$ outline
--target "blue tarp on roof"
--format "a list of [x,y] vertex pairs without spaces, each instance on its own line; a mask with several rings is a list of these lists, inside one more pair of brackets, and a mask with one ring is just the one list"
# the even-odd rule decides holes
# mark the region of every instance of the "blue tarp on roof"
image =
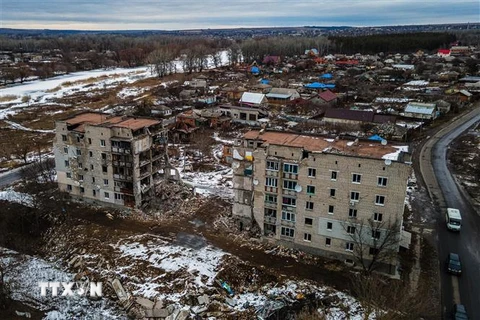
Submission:
[[331,89],[335,88],[335,84],[327,84],[316,82],[303,86],[310,89],[324,89],[326,88]]
[[325,86],[325,84],[317,82],[313,82],[315,83],[312,83],[305,85],[306,88],[315,89],[327,88]]
[[378,135],[374,135],[370,137],[369,136],[368,140],[376,141],[380,141],[384,140],[383,138]]
[[260,69],[258,67],[254,66],[252,66],[251,69],[251,73],[255,74],[259,74],[260,73]]
[[332,79],[333,77],[333,75],[329,73],[328,73],[321,75],[320,78],[325,79]]
[[[271,82],[267,79],[261,79],[260,83],[261,81],[261,84],[268,84]],[[253,70],[252,71],[253,73]]]

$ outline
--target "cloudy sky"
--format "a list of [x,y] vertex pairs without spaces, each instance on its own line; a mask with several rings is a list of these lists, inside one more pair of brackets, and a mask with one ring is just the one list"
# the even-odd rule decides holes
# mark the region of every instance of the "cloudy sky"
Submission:
[[326,26],[372,26],[418,24],[426,24],[480,22],[480,0],[313,0],[149,0],[0,0],[0,27],[9,28],[85,29],[92,30],[160,29],[167,30],[206,28],[301,26],[307,25]]

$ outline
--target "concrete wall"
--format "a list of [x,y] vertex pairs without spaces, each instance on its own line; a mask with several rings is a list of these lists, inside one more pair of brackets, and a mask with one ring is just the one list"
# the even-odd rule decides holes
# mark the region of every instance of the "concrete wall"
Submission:
[[[411,169],[409,165],[395,161],[386,166],[383,159],[375,159],[355,157],[338,154],[316,153],[310,153],[307,158],[302,159],[303,149],[283,146],[271,145],[267,147],[254,150],[254,179],[259,182],[253,186],[254,190],[253,216],[263,233],[265,223],[276,226],[275,241],[289,243],[294,247],[310,248],[314,251],[323,251],[322,255],[340,258],[351,256],[351,252],[346,250],[346,242],[352,242],[351,236],[346,233],[346,224],[357,224],[363,221],[368,226],[368,219],[372,218],[374,213],[383,213],[383,221],[403,220],[404,203],[407,181]],[[288,196],[296,199],[296,206],[287,208],[295,214],[295,222],[282,220],[282,196]],[[303,189],[299,192],[283,189],[283,180],[287,178],[297,182]],[[284,174],[282,170],[284,163],[295,164],[299,166],[298,175]],[[281,236],[281,226],[295,229],[294,238]],[[277,205],[265,204],[265,195],[267,194],[277,194]],[[279,171],[266,170],[266,164],[268,160],[279,162]],[[277,188],[266,187],[265,182],[267,176],[277,178]],[[265,218],[265,208],[276,209],[276,219]],[[360,192],[360,197],[358,201],[350,202],[350,191]],[[379,205],[375,203],[376,194],[385,196],[385,205]],[[387,186],[378,186],[378,177],[387,177]],[[349,208],[357,209],[357,218],[353,219],[349,217]],[[361,175],[360,183],[352,182],[352,174]],[[316,177],[308,177],[308,168],[316,169]],[[306,201],[314,203],[313,211],[306,209]],[[307,186],[315,187],[315,194],[307,194]],[[243,215],[238,207],[234,207],[234,214]],[[305,217],[313,220],[312,225],[305,224]],[[332,181],[332,171],[338,172],[336,179]],[[332,230],[327,230],[327,222],[332,222]],[[335,189],[335,197],[330,196],[330,189]],[[326,245],[326,238],[332,239],[330,245]],[[305,240],[305,233],[310,234],[310,239]],[[329,211],[329,206],[333,206],[333,213]],[[234,183],[234,189],[238,189],[239,185]]]

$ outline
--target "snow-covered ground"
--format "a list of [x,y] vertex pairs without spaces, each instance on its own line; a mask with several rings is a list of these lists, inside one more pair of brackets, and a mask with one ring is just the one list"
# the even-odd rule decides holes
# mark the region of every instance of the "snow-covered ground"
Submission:
[[0,191],[0,200],[4,200],[6,201],[13,202],[21,204],[25,206],[32,207],[33,205],[33,198],[28,194],[17,192],[10,188],[4,191]]
[[[186,292],[178,292],[172,289],[174,283],[181,283],[186,288],[200,288],[213,285],[214,280],[218,272],[222,257],[226,254],[220,250],[206,245],[200,248],[195,249],[179,245],[175,245],[159,238],[148,235],[140,238],[136,237],[126,239],[118,245],[113,246],[119,255],[117,261],[128,261],[125,267],[121,268],[116,275],[122,279],[130,279],[123,283],[135,288],[132,292],[135,296],[142,296],[148,298],[159,298],[173,302],[177,302]],[[157,270],[152,276],[143,279],[137,278],[141,281],[134,281],[131,277],[143,277],[134,270],[137,264],[144,264],[148,265],[148,270]],[[164,278],[171,278],[167,274],[174,274],[177,276],[169,282],[164,281]],[[136,239],[143,240],[140,242]]]
[[[96,90],[114,88],[121,84],[131,84],[139,80],[154,76],[148,66],[133,68],[119,68],[108,70],[101,69],[71,73],[44,80],[37,80],[0,89],[0,98],[11,97],[4,102],[0,102],[0,106],[9,106],[0,110],[0,120],[5,118],[9,115],[13,115],[25,108],[29,107],[34,104],[40,104],[53,103],[57,99],[82,92],[86,95],[91,95]],[[127,89],[123,90],[119,93],[119,97],[123,98],[142,93],[147,89],[143,88],[138,90],[134,89]],[[182,63],[179,58],[174,61],[176,73],[183,73]],[[222,51],[221,60],[222,65],[227,64],[228,60],[226,51]],[[212,59],[208,59],[208,68],[214,68]]]
[[16,252],[0,247],[0,264],[7,267],[5,269],[5,280],[10,286],[12,290],[12,298],[25,303],[39,310],[46,311],[46,320],[81,319],[125,319],[127,318],[124,312],[116,307],[115,304],[107,299],[102,299],[98,301],[93,301],[83,296],[59,296],[53,297],[50,295],[42,296],[40,291],[39,282],[72,282],[74,278],[74,274],[63,271],[58,267],[53,264],[38,258],[26,255],[22,255]]

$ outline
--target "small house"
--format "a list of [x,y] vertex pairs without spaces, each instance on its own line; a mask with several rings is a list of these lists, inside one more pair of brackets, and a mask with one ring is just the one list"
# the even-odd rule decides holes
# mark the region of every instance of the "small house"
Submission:
[[437,116],[437,111],[436,104],[434,103],[427,103],[409,102],[405,108],[404,112],[404,116],[410,118],[420,119],[425,120],[434,120]]
[[239,101],[240,105],[244,107],[254,107],[258,108],[267,106],[268,101],[265,94],[261,93],[244,92],[241,97]]

